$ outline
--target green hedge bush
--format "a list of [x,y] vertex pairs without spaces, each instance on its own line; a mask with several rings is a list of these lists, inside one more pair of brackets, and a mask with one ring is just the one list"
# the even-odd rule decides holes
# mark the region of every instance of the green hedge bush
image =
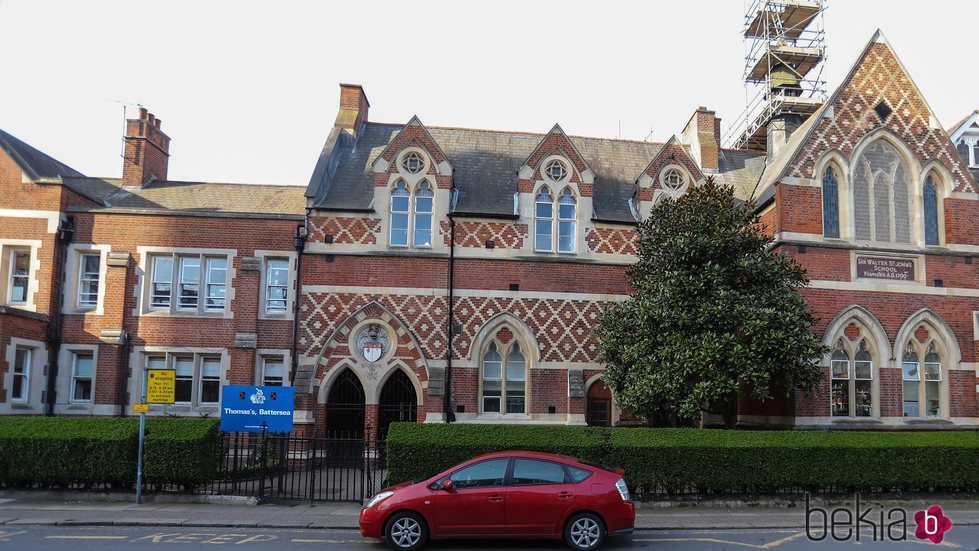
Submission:
[[147,420],[147,434],[145,444],[145,460],[144,475],[148,484],[178,484],[189,490],[215,479],[219,468],[219,455],[221,451],[219,425],[217,420],[201,419],[153,418]]
[[853,492],[956,490],[975,491],[979,486],[979,432],[734,431],[691,429],[606,428],[529,425],[426,424],[400,423],[391,426],[386,444],[390,483],[431,476],[475,455],[504,450],[525,450],[557,453],[625,469],[627,482],[637,495],[650,495],[730,493],[767,493],[805,491]]
[[[131,488],[135,482],[138,444],[138,418],[89,418],[14,416],[0,417],[0,485],[28,487],[62,487],[75,484],[80,485],[110,484],[122,488]],[[218,468],[219,452],[218,421],[209,419],[180,419],[148,418],[144,460],[146,480],[151,484],[174,484],[190,487],[213,479]]]

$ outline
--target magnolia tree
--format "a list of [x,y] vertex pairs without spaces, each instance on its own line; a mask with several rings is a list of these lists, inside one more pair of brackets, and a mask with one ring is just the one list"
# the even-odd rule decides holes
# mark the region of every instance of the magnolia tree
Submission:
[[815,319],[799,289],[810,283],[804,269],[790,257],[770,250],[774,239],[759,231],[761,224],[753,204],[743,204],[734,197],[732,190],[709,179],[680,198],[661,201],[639,227],[640,241],[637,261],[627,272],[634,291],[629,299],[607,309],[599,321],[600,360],[606,364],[605,381],[614,390],[619,407],[650,418],[664,411],[682,419],[697,420],[705,412],[723,415],[726,428],[736,425],[738,395],[746,391],[759,400],[771,399],[774,392],[790,393],[794,388],[811,394],[820,381],[818,358],[827,351],[811,330]]

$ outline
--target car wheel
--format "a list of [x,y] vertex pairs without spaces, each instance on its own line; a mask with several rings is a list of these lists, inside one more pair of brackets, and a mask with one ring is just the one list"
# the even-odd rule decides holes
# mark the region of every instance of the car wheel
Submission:
[[580,513],[571,517],[566,524],[564,532],[564,539],[568,546],[575,550],[588,551],[598,549],[604,541],[606,536],[606,531],[601,519],[590,513]]
[[387,540],[394,549],[401,551],[413,551],[419,549],[426,543],[428,535],[425,523],[419,515],[409,512],[402,512],[394,515],[388,523],[385,535]]

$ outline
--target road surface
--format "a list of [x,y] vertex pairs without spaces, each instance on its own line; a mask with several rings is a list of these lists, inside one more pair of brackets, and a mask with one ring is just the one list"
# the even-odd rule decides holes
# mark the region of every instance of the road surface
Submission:
[[[158,548],[162,550],[175,548],[213,550],[218,546],[239,550],[305,551],[331,549],[350,551],[382,551],[390,548],[380,542],[361,538],[355,530],[302,530],[280,529],[119,527],[78,527],[22,525],[0,525],[0,549],[27,551],[69,550],[74,551],[122,551]],[[955,526],[946,535],[946,541],[938,547],[927,541],[919,541],[910,533],[906,542],[871,542],[867,532],[859,542],[838,543],[828,539],[822,542],[809,541],[802,530],[762,530],[639,531],[630,536],[610,539],[604,549],[611,551],[630,549],[654,550],[739,550],[764,549],[782,551],[828,549],[946,549],[979,550],[979,526]],[[435,542],[427,547],[434,551],[459,551],[473,549],[484,551],[523,549],[545,551],[566,549],[560,542],[542,541],[457,541]]]

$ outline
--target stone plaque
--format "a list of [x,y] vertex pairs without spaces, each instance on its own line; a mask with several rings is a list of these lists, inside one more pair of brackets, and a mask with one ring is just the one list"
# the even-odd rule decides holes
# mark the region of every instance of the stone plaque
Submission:
[[585,398],[584,385],[584,376],[582,371],[578,370],[568,370],[568,387],[569,397],[574,398]]
[[905,258],[895,258],[873,257],[857,256],[856,261],[856,269],[857,277],[868,279],[882,279],[904,281],[915,281],[915,265],[913,259]]

